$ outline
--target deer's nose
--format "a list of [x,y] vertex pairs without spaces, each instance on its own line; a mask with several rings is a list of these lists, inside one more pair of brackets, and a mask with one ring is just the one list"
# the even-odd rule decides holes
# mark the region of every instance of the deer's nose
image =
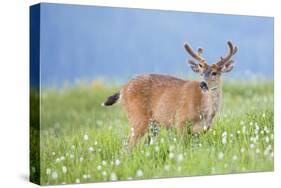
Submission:
[[205,81],[201,81],[200,84],[200,86],[201,90],[205,92],[206,91],[208,91],[208,86],[206,82]]

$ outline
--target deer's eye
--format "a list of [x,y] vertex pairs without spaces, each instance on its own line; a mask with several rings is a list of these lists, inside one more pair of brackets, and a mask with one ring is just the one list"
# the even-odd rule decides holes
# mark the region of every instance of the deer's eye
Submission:
[[211,74],[212,76],[216,76],[218,74],[216,72],[212,72]]
[[199,64],[199,67],[202,68],[203,67],[202,64]]

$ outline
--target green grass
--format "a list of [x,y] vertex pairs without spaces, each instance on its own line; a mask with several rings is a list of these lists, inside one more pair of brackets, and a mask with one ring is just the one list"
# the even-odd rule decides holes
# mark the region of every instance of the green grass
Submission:
[[213,130],[205,134],[198,136],[187,135],[183,137],[177,134],[175,130],[161,129],[154,144],[147,145],[147,134],[131,152],[126,151],[124,144],[129,133],[129,125],[125,114],[121,106],[117,105],[107,108],[99,106],[108,97],[119,88],[109,88],[96,83],[92,86],[82,84],[61,90],[49,89],[43,91],[41,101],[41,148],[40,152],[41,168],[41,184],[55,184],[84,182],[138,179],[179,176],[187,176],[217,174],[245,172],[268,171],[273,171],[273,83],[268,81],[262,82],[230,82],[224,83],[224,98],[221,112],[216,117]]

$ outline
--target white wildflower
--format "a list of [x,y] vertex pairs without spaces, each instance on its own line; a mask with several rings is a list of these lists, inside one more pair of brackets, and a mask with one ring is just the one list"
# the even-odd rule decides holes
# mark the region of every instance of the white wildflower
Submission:
[[46,174],[49,175],[51,174],[51,169],[47,168],[46,170]]
[[84,138],[84,139],[86,142],[89,138],[87,134],[85,134],[83,138]]
[[80,179],[78,177],[75,181],[76,183],[80,183]]
[[60,158],[61,161],[64,161],[65,159],[64,155],[63,157],[62,155]]
[[104,167],[107,163],[105,160],[102,160],[102,164]]
[[246,133],[246,126],[243,126],[242,128],[242,132],[245,133]]
[[207,130],[207,126],[205,124],[203,127],[204,132],[205,131]]
[[223,159],[224,155],[222,152],[219,152],[218,157],[220,160]]
[[52,154],[54,157],[56,153],[54,152],[52,152]]
[[266,143],[269,143],[269,137],[267,135],[265,138]]
[[112,174],[111,172],[110,178],[113,182],[114,181],[118,180],[117,175],[113,172]]
[[165,165],[164,168],[165,171],[169,171],[170,170],[170,166],[169,165]]
[[241,149],[241,153],[244,153],[245,152],[245,148],[243,146]]
[[102,166],[100,165],[99,166],[98,164],[97,169],[99,172],[102,168]]
[[175,155],[173,155],[175,154],[171,152],[170,154],[169,152],[169,159],[173,159]]
[[89,147],[88,150],[89,152],[93,152],[94,151],[93,147]]
[[148,152],[146,152],[146,157],[149,157],[150,155],[150,153]]
[[272,151],[270,155],[272,159],[274,156],[274,152]]
[[107,172],[105,171],[103,171],[102,174],[102,176],[107,176]]
[[232,157],[233,162],[234,161],[236,161],[238,157],[235,155]]
[[142,177],[143,175],[143,171],[139,169],[138,171],[137,169],[136,176],[137,177]]
[[224,144],[224,146],[227,142],[227,137],[222,137],[222,144]]
[[64,174],[67,173],[67,169],[66,166],[63,166],[62,169],[62,171]]
[[81,162],[85,159],[82,157],[79,158],[80,162]]
[[177,159],[178,163],[179,162],[183,161],[184,157],[183,154],[178,154]]
[[119,166],[121,162],[119,161],[121,160],[117,159],[115,161],[115,165],[118,166]]
[[58,173],[55,171],[53,171],[51,175],[52,179],[57,179],[58,177]]
[[155,150],[157,153],[160,149],[158,146],[155,146]]

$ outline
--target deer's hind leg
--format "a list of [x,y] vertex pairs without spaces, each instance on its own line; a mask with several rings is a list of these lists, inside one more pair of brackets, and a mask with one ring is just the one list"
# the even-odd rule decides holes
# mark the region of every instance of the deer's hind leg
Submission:
[[127,108],[127,112],[130,125],[131,126],[130,133],[128,140],[128,144],[129,148],[132,148],[138,141],[147,131],[148,130],[149,122],[151,117],[151,113],[148,109],[147,106],[148,105],[143,102],[145,101],[137,100],[132,101],[132,102],[134,105]]

